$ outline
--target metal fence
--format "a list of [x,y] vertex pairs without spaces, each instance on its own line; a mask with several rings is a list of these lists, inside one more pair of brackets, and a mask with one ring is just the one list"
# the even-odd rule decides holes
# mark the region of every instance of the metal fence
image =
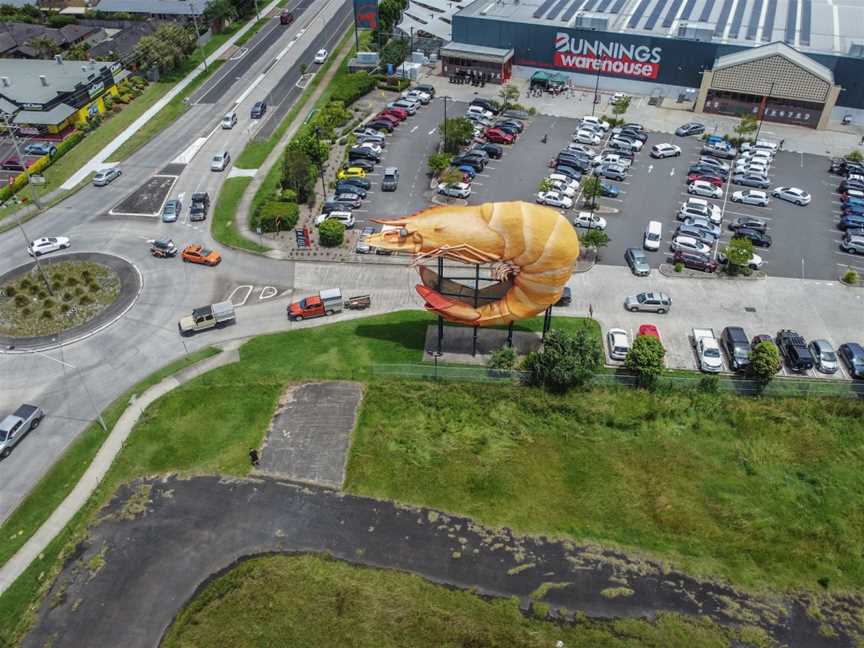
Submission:
[[[826,378],[817,379],[786,377],[778,377],[765,386],[754,380],[732,375],[713,375],[682,372],[660,376],[651,387],[655,390],[676,390],[731,393],[753,396],[821,396],[858,398],[864,396],[864,382]],[[410,379],[500,383],[519,383],[527,376],[526,372],[511,370],[496,370],[481,366],[424,364],[374,364],[369,367],[369,375],[377,377],[404,378]],[[636,374],[618,370],[609,370],[595,373],[590,384],[597,386],[613,386],[636,387],[642,383]]]

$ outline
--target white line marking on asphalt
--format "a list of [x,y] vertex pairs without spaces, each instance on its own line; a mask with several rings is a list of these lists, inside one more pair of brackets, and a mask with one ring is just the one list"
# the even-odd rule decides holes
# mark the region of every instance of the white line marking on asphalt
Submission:
[[419,128],[416,124],[411,130],[410,132],[413,133]]
[[432,135],[436,132],[437,128],[434,128],[427,133],[428,135]]
[[[230,294],[227,300],[233,303],[235,307],[243,306],[246,302],[251,294],[255,286],[249,285],[242,285],[236,287]],[[245,289],[246,293],[242,300],[238,303],[234,302],[234,296],[237,291]]]
[[266,286],[260,289],[259,300],[264,300],[269,299],[274,297],[278,294],[278,290],[274,287],[270,286]]
[[675,172],[675,168],[673,167],[670,171],[670,176],[674,176]]
[[650,173],[652,172],[654,167],[653,164],[649,164],[647,172]]

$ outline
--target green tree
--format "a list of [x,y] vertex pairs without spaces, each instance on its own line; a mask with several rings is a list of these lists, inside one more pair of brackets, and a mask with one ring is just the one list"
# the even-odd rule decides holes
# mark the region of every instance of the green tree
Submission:
[[854,150],[846,156],[846,159],[852,161],[861,163],[860,162],[864,161],[864,154],[858,149]]
[[399,21],[401,16],[402,6],[398,0],[381,0],[378,5],[379,27],[379,32],[385,34],[391,34],[394,28]]
[[463,173],[454,167],[447,167],[439,176],[440,183],[449,184],[455,184],[463,182]]
[[515,366],[517,357],[515,350],[511,347],[506,346],[492,352],[488,361],[487,362],[487,367],[491,369],[510,370]]
[[204,19],[213,26],[216,33],[221,32],[225,25],[238,18],[237,8],[232,4],[231,0],[209,0],[204,10]]
[[458,153],[460,149],[466,142],[473,139],[474,127],[471,121],[463,117],[446,119],[446,128],[443,122],[438,128],[444,139],[444,151],[453,154]]
[[327,219],[319,226],[319,238],[320,244],[324,247],[336,247],[342,244],[344,240],[345,228],[344,224],[334,219]]
[[545,192],[552,191],[554,187],[553,181],[548,178],[543,178],[538,184],[538,192]]
[[771,341],[766,340],[757,344],[751,351],[749,356],[750,360],[749,370],[751,375],[762,385],[767,385],[780,370],[781,366],[781,360],[780,353],[776,345]]
[[84,41],[73,45],[65,51],[63,55],[65,59],[72,60],[85,61],[89,59],[89,53],[90,45]]
[[758,119],[756,115],[753,114],[749,114],[742,117],[738,124],[734,129],[735,133],[741,138],[744,139],[748,138],[756,132],[758,128]]
[[45,36],[37,36],[30,39],[27,44],[35,51],[38,58],[43,59],[47,59],[52,57],[60,52],[60,48],[54,40]]
[[288,148],[285,152],[283,158],[281,183],[283,188],[295,191],[298,202],[307,202],[313,191],[315,179],[315,169],[311,161],[304,151]]
[[450,156],[445,153],[434,153],[428,157],[427,163],[428,167],[433,176],[438,177],[449,167]]
[[527,373],[527,379],[530,385],[542,386],[553,393],[563,393],[574,387],[581,386],[590,381],[593,375],[602,365],[602,352],[595,340],[582,330],[572,333],[552,329],[548,334],[541,350],[529,354],[524,361],[522,367]]
[[748,268],[749,264],[753,257],[753,245],[750,239],[740,237],[738,238],[732,238],[724,251],[728,264],[727,270],[729,274],[736,274],[744,268]]
[[583,202],[586,207],[591,207],[596,206],[596,198],[602,194],[602,183],[599,177],[592,175],[587,175],[582,178],[581,185]]
[[631,97],[628,96],[618,100],[612,107],[612,112],[615,116],[615,117],[620,119],[627,111],[629,108],[631,100]]
[[410,46],[408,42],[403,39],[393,38],[386,43],[382,48],[380,54],[380,60],[383,65],[390,64],[397,68],[408,56]]
[[498,94],[501,99],[501,111],[504,112],[508,110],[513,104],[517,102],[520,97],[520,92],[518,87],[511,83],[508,83],[500,88]]
[[609,237],[605,231],[591,228],[593,229],[588,229],[578,235],[583,246],[587,248],[593,248],[596,252],[598,261],[600,257],[600,249],[608,245]]
[[625,358],[625,366],[638,374],[641,386],[651,386],[664,370],[665,349],[659,339],[650,335],[638,335],[634,341]]

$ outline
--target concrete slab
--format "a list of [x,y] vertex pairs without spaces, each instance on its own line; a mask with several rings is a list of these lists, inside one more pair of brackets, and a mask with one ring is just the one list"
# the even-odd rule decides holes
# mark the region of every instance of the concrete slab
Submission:
[[363,394],[362,386],[358,383],[337,381],[291,385],[283,395],[261,450],[261,464],[257,472],[340,490],[344,480],[347,454]]
[[[445,326],[442,348],[443,355],[439,357],[439,362],[447,362],[467,364],[485,365],[493,352],[507,345],[507,329],[477,328],[477,356],[472,356],[474,329],[469,327]],[[540,348],[542,342],[540,333],[520,331],[513,331],[513,347],[519,355],[525,355]],[[437,350],[437,326],[433,325],[427,328],[424,348],[428,351]],[[432,361],[433,357],[428,354],[424,356],[424,361]]]

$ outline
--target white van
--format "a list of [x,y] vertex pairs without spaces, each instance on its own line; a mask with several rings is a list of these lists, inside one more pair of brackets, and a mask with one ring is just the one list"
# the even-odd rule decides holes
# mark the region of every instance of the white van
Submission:
[[223,118],[221,122],[221,129],[232,129],[237,123],[237,117],[235,112],[228,112]]
[[650,221],[645,231],[643,243],[644,248],[650,251],[655,251],[659,250],[662,238],[662,223],[658,221]]
[[318,227],[326,220],[336,220],[342,223],[346,229],[354,228],[355,220],[351,212],[339,211],[333,211],[326,214],[321,214],[315,218],[315,226]]

